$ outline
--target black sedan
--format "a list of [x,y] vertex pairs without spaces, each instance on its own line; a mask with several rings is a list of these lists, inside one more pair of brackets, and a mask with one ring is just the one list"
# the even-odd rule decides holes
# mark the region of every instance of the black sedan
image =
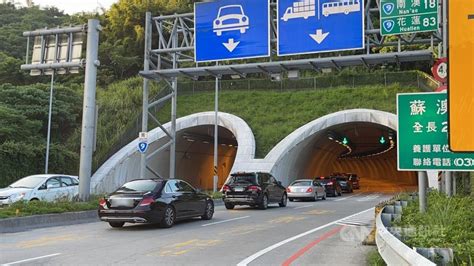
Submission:
[[113,227],[122,227],[126,222],[131,223],[156,223],[166,228],[172,227],[176,220],[186,219],[196,217],[200,217],[205,220],[212,219],[214,212],[214,202],[209,196],[194,189],[191,185],[184,181],[176,179],[140,179],[128,182],[118,189],[100,201],[99,206],[98,214],[101,220],[107,222]]

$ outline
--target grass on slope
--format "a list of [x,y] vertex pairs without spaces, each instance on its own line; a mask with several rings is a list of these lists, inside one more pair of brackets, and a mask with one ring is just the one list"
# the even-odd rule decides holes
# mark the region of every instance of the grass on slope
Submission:
[[[222,91],[219,99],[220,111],[237,115],[246,121],[254,132],[257,146],[256,156],[261,159],[283,138],[301,126],[315,119],[331,113],[343,110],[361,108],[373,109],[396,113],[396,94],[404,92],[417,92],[416,88],[410,89],[393,86],[387,87],[371,86],[352,89],[340,88],[312,91],[285,91],[281,92],[269,91]],[[182,95],[178,97],[178,117],[186,116],[194,113],[214,110],[214,93],[201,93],[192,95]],[[170,106],[169,104],[158,113],[161,122],[169,121],[170,115]]]

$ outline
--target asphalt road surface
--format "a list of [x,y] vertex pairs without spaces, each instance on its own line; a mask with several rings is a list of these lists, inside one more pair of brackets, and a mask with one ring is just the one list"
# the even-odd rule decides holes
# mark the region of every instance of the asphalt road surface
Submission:
[[208,222],[198,219],[180,222],[170,229],[162,229],[152,225],[128,225],[120,229],[113,229],[103,222],[39,229],[26,232],[7,234],[0,234],[0,264],[21,265],[110,265],[115,264],[138,265],[327,265],[366,265],[366,254],[372,247],[362,246],[360,242],[368,234],[374,218],[374,206],[379,202],[391,198],[389,194],[356,191],[352,194],[346,194],[342,197],[332,198],[315,202],[289,202],[287,207],[281,208],[276,204],[271,205],[266,211],[241,206],[229,211],[222,206],[217,206],[214,218]]

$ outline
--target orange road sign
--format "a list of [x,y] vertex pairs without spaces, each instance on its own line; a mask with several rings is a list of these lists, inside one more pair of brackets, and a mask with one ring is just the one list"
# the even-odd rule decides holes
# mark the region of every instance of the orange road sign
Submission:
[[449,30],[448,83],[449,133],[449,144],[452,151],[457,152],[474,152],[474,0],[449,0],[449,11],[448,18]]

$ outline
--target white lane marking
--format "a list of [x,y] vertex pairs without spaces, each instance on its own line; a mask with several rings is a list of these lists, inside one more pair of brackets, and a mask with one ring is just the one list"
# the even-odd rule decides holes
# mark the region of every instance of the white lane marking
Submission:
[[226,220],[225,220],[211,223],[200,225],[204,227],[207,226],[214,225],[228,222],[247,218],[251,217],[249,216],[245,216],[243,217],[239,217]]
[[58,256],[62,254],[60,253],[54,253],[56,254],[52,254],[39,257],[32,258],[19,261],[17,261],[5,264],[1,264],[4,266],[12,265],[17,264],[28,262],[36,260],[38,260],[51,257]]
[[300,209],[305,208],[312,207],[315,205],[310,204],[312,205],[306,205],[293,208],[294,209]]
[[364,224],[360,224],[344,223],[337,223],[337,225],[339,225],[351,227],[357,227],[355,228],[364,227],[371,228],[372,226],[373,225]]
[[348,219],[366,212],[373,211],[374,209],[373,207],[371,208],[351,215],[340,219],[321,226],[310,230],[300,234],[284,240],[277,243],[262,250],[261,250],[238,263],[237,266],[245,266],[261,256],[281,246],[300,238],[313,233],[320,230],[338,223],[346,219]]
[[334,200],[335,201],[341,201],[357,196],[361,194],[359,193],[360,194],[355,194],[351,196],[346,197]]
[[357,200],[358,202],[362,202],[374,200],[379,197],[380,197],[380,194],[371,194],[363,198]]

